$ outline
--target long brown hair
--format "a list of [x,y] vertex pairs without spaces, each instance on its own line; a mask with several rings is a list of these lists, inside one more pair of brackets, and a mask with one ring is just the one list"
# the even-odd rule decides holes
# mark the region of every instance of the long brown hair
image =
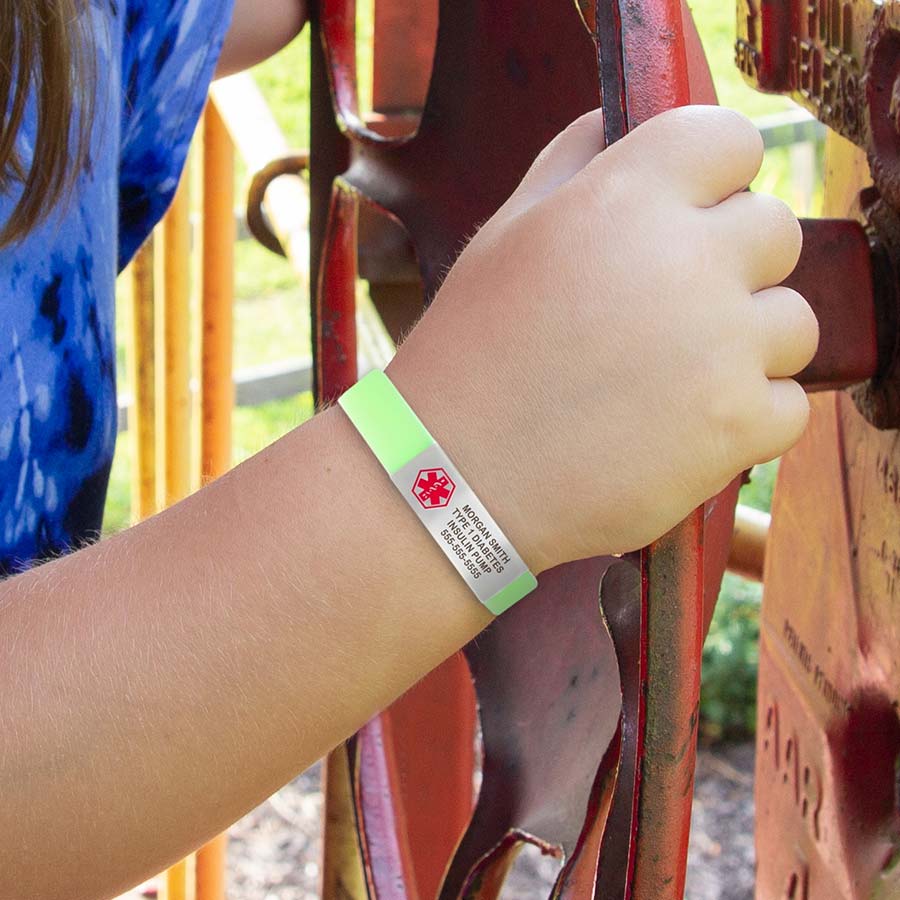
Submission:
[[[93,102],[93,57],[87,32],[86,8],[91,0],[0,0],[0,192],[7,195],[19,186],[23,191],[10,217],[0,230],[0,247],[22,238],[33,229],[66,194],[88,150]],[[31,93],[36,100],[37,128],[31,160],[25,161],[15,147]]]

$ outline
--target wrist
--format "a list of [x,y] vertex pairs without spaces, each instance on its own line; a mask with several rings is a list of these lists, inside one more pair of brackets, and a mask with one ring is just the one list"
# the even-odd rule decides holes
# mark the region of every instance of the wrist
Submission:
[[416,353],[401,349],[386,370],[390,379],[452,461],[535,576],[559,563],[552,553],[553,543],[545,532],[542,519],[532,500],[537,493],[528,488],[534,479],[547,476],[534,468],[524,473],[518,446],[520,430],[511,428],[493,401],[484,402],[485,394],[458,374],[448,378],[440,366],[421,364]]
[[[300,432],[315,423],[321,432],[321,457],[327,461],[318,489],[333,512],[328,519],[331,540],[349,558],[378,560],[368,569],[373,593],[402,598],[427,608],[433,601],[428,597],[432,591],[441,598],[441,618],[451,631],[470,632],[474,622],[478,631],[494,616],[475,599],[448,559],[416,517],[344,409],[336,405],[316,415],[312,423],[301,426]],[[411,590],[423,573],[428,573],[428,591]]]
[[536,588],[535,576],[494,517],[442,446],[436,440],[396,386],[384,372],[375,370],[369,373],[340,397],[339,404],[414,516],[446,557],[471,592],[492,614],[499,615]]

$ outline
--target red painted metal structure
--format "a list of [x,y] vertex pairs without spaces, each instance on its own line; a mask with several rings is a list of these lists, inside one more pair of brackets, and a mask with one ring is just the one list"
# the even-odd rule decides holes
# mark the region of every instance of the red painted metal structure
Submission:
[[[334,799],[326,835],[326,895],[420,898],[496,895],[518,847],[526,841],[565,858],[553,895],[611,900],[681,898],[683,891],[695,752],[701,645],[727,557],[736,493],[736,483],[655,544],[625,559],[595,559],[564,566],[543,575],[538,591],[500,619],[463,654],[445,664],[364,729],[330,760],[328,794]],[[663,109],[690,102],[715,102],[708,71],[690,19],[677,0],[581,0],[456,0],[376,6],[376,53],[387,48],[405,62],[376,70],[373,113],[358,108],[354,0],[321,0],[314,12],[312,142],[311,146],[313,314],[318,402],[331,401],[357,379],[354,310],[358,275],[370,281],[373,298],[395,335],[414,322],[467,235],[504,201],[539,150],[577,115],[602,103],[608,143]],[[855,222],[806,223],[806,251],[792,282],[810,298],[823,320],[822,349],[803,379],[811,389],[832,389],[873,377],[884,367],[893,327],[887,302],[875,304],[882,256],[873,258],[867,233]],[[750,10],[748,40],[771,34],[772,8]],[[786,744],[776,709],[775,761],[796,766],[796,744]],[[761,897],[802,897],[803,874],[785,887],[764,888]],[[896,486],[895,469],[878,461],[879,484]],[[897,566],[889,546],[872,565],[880,572]],[[867,723],[889,714],[882,702]],[[482,779],[477,793],[472,782],[478,761]],[[798,793],[811,783],[799,768]],[[869,406],[889,408],[879,393]]]
[[[900,573],[900,458],[898,454],[897,306],[900,229],[900,4],[828,0],[780,4],[741,0],[737,60],[746,77],[760,89],[788,93],[828,125],[825,215],[849,216],[870,247],[872,286],[847,280],[839,302],[849,309],[860,292],[875,290],[879,352],[875,376],[854,391],[816,397],[810,428],[802,443],[783,460],[773,507],[773,523],[767,556],[760,665],[757,776],[758,898],[894,898],[900,896],[900,718],[899,618],[897,611],[897,578]],[[841,251],[848,273],[860,267],[855,263]]]

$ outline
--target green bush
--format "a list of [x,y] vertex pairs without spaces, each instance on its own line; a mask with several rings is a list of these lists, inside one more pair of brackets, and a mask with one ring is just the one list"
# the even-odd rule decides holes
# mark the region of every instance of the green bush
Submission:
[[[754,734],[756,711],[756,687],[759,647],[759,618],[762,589],[760,585],[731,574],[726,574],[703,652],[701,702],[701,734],[708,741],[746,739]],[[740,499],[741,503],[769,512],[777,467],[777,462],[754,468],[750,483],[743,487]]]
[[701,732],[706,740],[742,739],[754,734],[756,709],[756,678],[758,666],[759,618],[761,587],[731,574],[726,574],[723,586],[703,653],[701,704]]

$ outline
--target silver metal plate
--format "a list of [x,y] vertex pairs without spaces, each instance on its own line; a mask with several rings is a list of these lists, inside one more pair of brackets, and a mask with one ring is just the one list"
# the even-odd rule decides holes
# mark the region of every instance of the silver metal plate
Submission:
[[439,446],[434,444],[390,476],[402,495],[479,600],[484,603],[529,570],[497,524]]

